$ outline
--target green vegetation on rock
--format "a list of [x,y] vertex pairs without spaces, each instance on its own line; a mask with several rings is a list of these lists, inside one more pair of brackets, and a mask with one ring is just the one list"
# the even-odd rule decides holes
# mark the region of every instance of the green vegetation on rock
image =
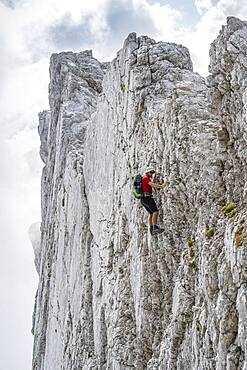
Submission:
[[124,82],[121,81],[120,85],[120,89],[122,93],[124,93],[126,89]]
[[221,210],[222,213],[227,216],[231,215],[233,210],[235,210],[236,206],[236,204],[234,203],[228,203],[230,204],[226,204]]
[[205,237],[209,238],[213,237],[214,233],[214,229],[213,228],[209,228],[207,229],[206,229],[204,233]]

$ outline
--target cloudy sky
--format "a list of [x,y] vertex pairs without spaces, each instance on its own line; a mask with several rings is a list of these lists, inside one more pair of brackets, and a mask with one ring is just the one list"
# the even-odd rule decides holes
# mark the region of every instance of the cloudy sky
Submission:
[[40,179],[42,164],[39,158],[39,140],[37,132],[38,112],[48,108],[49,60],[51,53],[68,50],[77,51],[92,48],[95,57],[102,61],[112,60],[117,50],[121,48],[124,38],[131,32],[135,31],[138,35],[146,34],[157,40],[181,43],[189,48],[194,65],[194,70],[205,76],[207,75],[209,45],[217,35],[222,25],[226,23],[226,16],[233,15],[247,21],[247,3],[242,0],[85,0],[0,0],[0,44],[1,50],[0,67],[0,169],[1,173],[0,190],[1,203],[0,224],[0,286],[1,290],[0,311],[0,370],[27,370],[31,368],[32,337],[30,333],[34,298],[38,280],[33,261],[33,252],[28,235],[28,230],[31,224],[40,221]]

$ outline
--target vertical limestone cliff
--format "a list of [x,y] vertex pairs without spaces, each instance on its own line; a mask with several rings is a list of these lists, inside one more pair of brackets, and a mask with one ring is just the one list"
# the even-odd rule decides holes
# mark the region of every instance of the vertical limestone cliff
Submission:
[[[180,45],[155,41],[145,36],[137,37],[135,33],[130,34],[112,63],[99,63],[88,50],[80,53],[63,53],[51,56],[49,93],[50,111],[40,112],[41,157],[45,164],[42,177],[42,217],[40,250],[35,253],[40,279],[36,298],[33,326],[34,337],[33,370],[96,370],[220,369],[247,369],[247,210],[246,206],[247,182],[247,23],[230,16],[210,50],[210,75],[206,80],[194,72],[188,50]],[[131,177],[152,163],[164,175],[168,186],[155,194],[166,233],[154,238],[149,235],[147,225],[147,214],[131,193]]]

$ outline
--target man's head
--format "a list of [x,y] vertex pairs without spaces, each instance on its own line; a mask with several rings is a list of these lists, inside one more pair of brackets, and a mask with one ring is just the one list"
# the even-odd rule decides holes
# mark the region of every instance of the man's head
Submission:
[[150,177],[156,172],[154,168],[155,167],[150,167],[152,166],[148,167],[145,171],[145,174]]

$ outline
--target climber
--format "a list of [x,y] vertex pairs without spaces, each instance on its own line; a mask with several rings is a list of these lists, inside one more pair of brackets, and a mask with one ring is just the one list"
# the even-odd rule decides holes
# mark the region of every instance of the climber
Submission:
[[149,223],[150,231],[151,235],[155,235],[164,232],[164,229],[160,228],[157,224],[158,214],[158,209],[154,199],[153,200],[152,192],[152,188],[157,189],[162,189],[164,188],[166,184],[165,183],[161,184],[154,183],[155,175],[156,170],[152,167],[148,167],[145,172],[145,173],[142,178],[142,189],[143,195],[141,199],[141,203],[144,207],[149,213]]

